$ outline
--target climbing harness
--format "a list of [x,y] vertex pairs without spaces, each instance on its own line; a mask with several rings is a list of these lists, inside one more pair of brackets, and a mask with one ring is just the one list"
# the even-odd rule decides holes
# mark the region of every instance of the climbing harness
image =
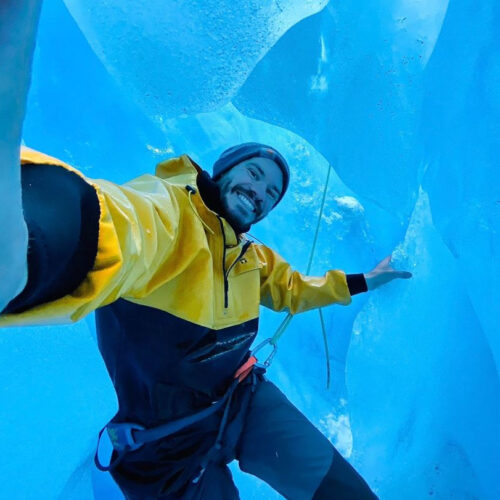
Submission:
[[[94,458],[95,466],[103,472],[112,471],[122,460],[127,453],[137,450],[147,443],[150,443],[169,436],[191,425],[204,419],[224,407],[224,411],[216,441],[204,460],[212,461],[216,452],[222,450],[222,440],[234,391],[248,376],[252,375],[252,393],[255,387],[257,374],[261,375],[265,373],[266,363],[262,364],[258,363],[255,353],[259,350],[260,346],[251,352],[247,361],[241,365],[235,373],[231,384],[222,398],[214,402],[208,407],[203,410],[179,419],[167,422],[154,428],[146,428],[139,424],[131,422],[109,422],[99,433],[97,447]],[[106,429],[116,455],[108,465],[103,465],[99,458],[99,447],[102,435]],[[202,468],[206,468],[206,464]]]

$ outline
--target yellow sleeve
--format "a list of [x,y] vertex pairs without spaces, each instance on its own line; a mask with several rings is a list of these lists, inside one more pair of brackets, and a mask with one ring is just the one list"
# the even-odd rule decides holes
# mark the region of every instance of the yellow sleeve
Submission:
[[[51,157],[28,150],[24,152],[23,162],[55,164],[77,173],[96,189],[100,211],[97,253],[93,267],[79,287],[72,293],[54,301],[34,307],[25,312],[0,316],[0,327],[20,325],[37,325],[74,322],[101,306],[108,304],[120,297],[142,297],[161,285],[165,278],[178,272],[176,259],[168,259],[175,252],[179,237],[179,225],[180,215],[178,186],[174,186],[153,175],[145,175],[123,185],[117,185],[109,181],[88,179],[75,169]],[[169,269],[164,271],[168,261]]]
[[262,266],[261,271],[261,304],[276,311],[286,310],[292,314],[303,312],[311,309],[325,306],[336,303],[347,305],[351,303],[351,296],[347,285],[345,272],[338,270],[330,270],[322,277],[305,276],[298,272],[292,270],[290,265],[279,255],[269,248],[263,245],[254,245]]

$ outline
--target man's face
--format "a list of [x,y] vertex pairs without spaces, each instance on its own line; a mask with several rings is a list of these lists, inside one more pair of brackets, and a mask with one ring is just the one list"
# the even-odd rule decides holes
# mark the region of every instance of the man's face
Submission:
[[255,157],[237,164],[224,174],[217,182],[220,188],[221,201],[225,209],[235,221],[244,227],[252,224],[266,216],[277,203],[283,188],[283,175],[281,170],[275,162],[267,158]]

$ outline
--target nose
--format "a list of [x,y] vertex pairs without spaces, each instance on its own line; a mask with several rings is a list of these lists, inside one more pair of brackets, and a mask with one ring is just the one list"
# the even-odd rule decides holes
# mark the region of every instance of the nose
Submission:
[[260,181],[256,183],[255,183],[253,187],[254,192],[255,200],[260,202],[262,204],[265,199],[265,194],[267,189],[267,185],[264,181]]
[[262,211],[264,203],[265,198],[264,193],[265,195],[265,187],[262,187],[262,182],[261,184],[260,182],[253,185],[250,191],[251,196],[255,203],[257,208],[257,210],[259,213]]

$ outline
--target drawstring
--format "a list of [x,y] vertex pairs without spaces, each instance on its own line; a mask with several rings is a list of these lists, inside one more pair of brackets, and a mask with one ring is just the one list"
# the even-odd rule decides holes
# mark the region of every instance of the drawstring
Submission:
[[187,184],[186,189],[188,192],[188,196],[189,202],[193,211],[198,218],[207,230],[213,235],[214,235],[214,231],[205,223],[198,213],[198,212],[194,206],[191,197],[192,194],[196,194],[196,190],[191,186]]
[[265,245],[261,240],[257,238],[253,235],[248,232],[245,234],[249,234],[247,235],[249,236],[253,239],[257,241],[263,245]]

